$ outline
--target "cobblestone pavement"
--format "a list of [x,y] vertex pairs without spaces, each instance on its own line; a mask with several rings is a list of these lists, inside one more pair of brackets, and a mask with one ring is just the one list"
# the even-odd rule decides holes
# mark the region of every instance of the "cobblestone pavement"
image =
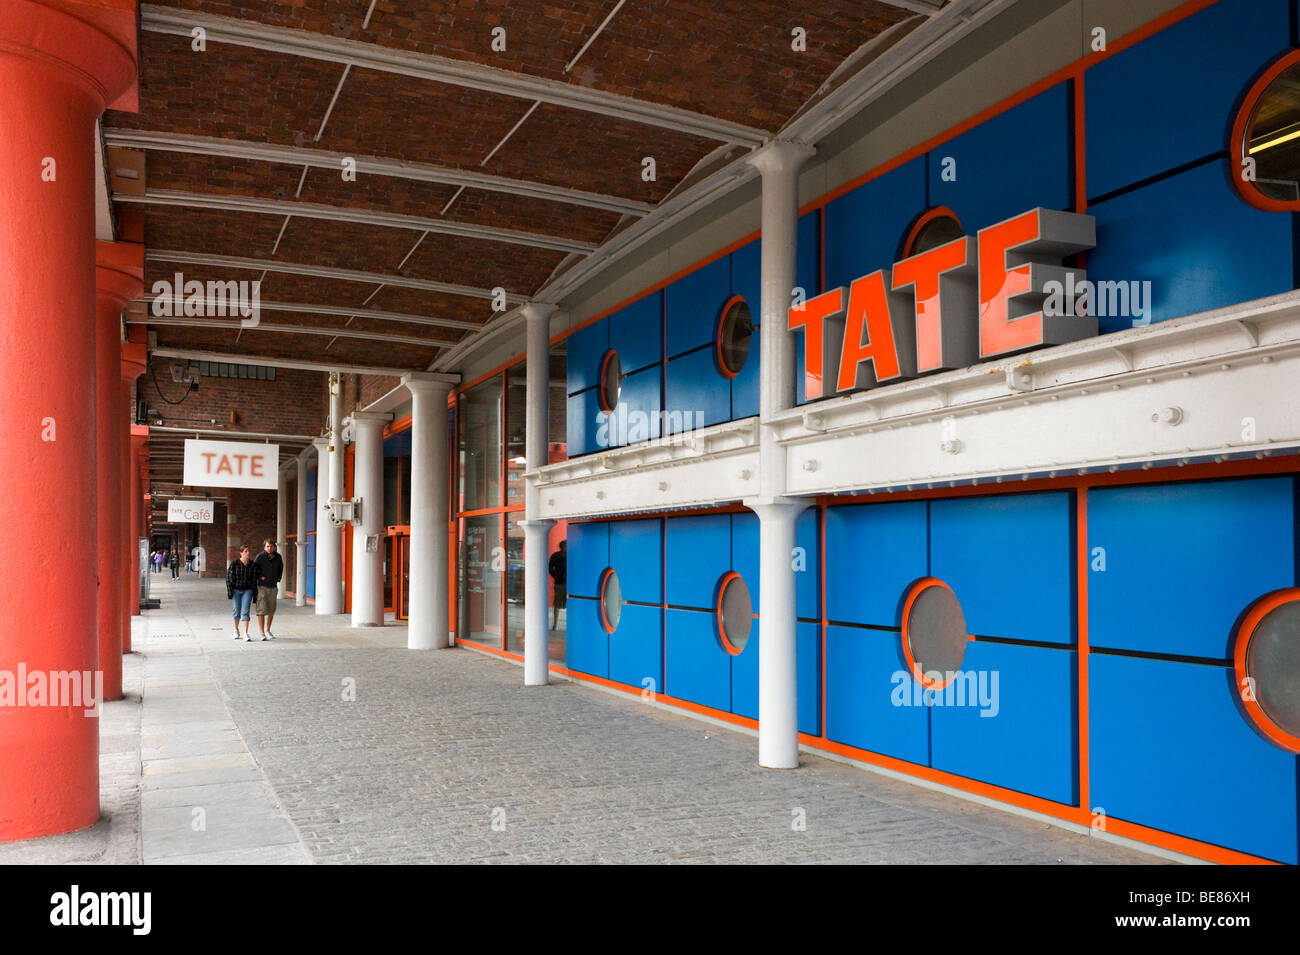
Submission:
[[[151,831],[170,824],[173,842],[157,842],[163,861],[302,861],[298,854],[317,862],[609,862],[1146,863],[1161,861],[1150,855],[806,753],[799,771],[759,770],[755,737],[571,681],[524,690],[518,666],[471,650],[407,652],[404,627],[350,628],[347,617],[317,618],[309,608],[282,608],[274,641],[248,644],[232,641],[222,582],[183,580],[163,588],[164,608],[147,621],[153,634],[177,633],[145,639],[145,670],[183,630],[215,684],[232,724],[230,778],[194,778],[192,787],[174,786],[171,807],[184,820],[192,802],[204,802],[212,848],[205,857],[185,855],[177,820],[151,814],[146,787],[143,844],[148,862]],[[231,827],[247,829],[251,819],[263,847],[217,852]],[[77,835],[0,847],[0,861],[36,861],[31,852]],[[108,803],[110,828],[131,817],[130,800]],[[205,719],[219,723],[227,716],[205,701]],[[149,689],[145,685],[145,733],[150,732]],[[6,856],[25,846],[27,859]]]

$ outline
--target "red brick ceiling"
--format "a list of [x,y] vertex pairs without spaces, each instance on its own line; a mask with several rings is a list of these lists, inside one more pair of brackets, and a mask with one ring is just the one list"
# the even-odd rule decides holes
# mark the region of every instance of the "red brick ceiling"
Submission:
[[[159,7],[219,16],[473,63],[687,110],[770,133],[779,129],[848,55],[911,13],[877,0],[819,0],[815,2],[626,0],[568,73],[565,68],[615,7],[618,0],[377,1],[364,29],[369,0],[314,0],[298,4],[229,0],[160,0]],[[720,142],[715,140],[548,103],[538,106],[489,160],[489,155],[534,104],[526,99],[357,67],[339,87],[343,64],[218,42],[193,51],[190,38],[145,30],[141,37],[140,113],[108,113],[105,129],[195,135],[462,169],[657,204]],[[144,204],[146,250],[222,255],[377,273],[373,281],[351,281],[187,263],[149,262],[146,285],[177,272],[198,280],[262,280],[262,301],[354,308],[482,323],[494,315],[488,298],[382,285],[385,274],[531,295],[543,286],[569,254],[535,245],[301,216]],[[336,170],[294,164],[148,150],[147,190],[306,203],[517,231],[599,245],[622,220],[621,214],[576,204],[366,173],[347,183]],[[242,355],[420,369],[467,331],[370,317],[263,310],[262,325],[357,331],[422,339],[420,345],[268,330],[157,326],[159,345]],[[655,157],[657,178],[649,183],[640,176],[643,156]],[[807,32],[807,51],[791,50],[791,31],[798,26]],[[506,28],[506,51],[492,51],[493,27]]]

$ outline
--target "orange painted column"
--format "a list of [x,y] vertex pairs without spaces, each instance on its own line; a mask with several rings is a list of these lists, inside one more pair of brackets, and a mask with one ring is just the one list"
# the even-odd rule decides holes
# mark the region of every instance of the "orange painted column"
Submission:
[[[122,356],[120,365],[121,411],[117,424],[119,439],[119,455],[123,469],[121,508],[124,532],[122,536],[125,549],[123,556],[124,576],[122,582],[122,617],[123,625],[122,644],[124,653],[131,653],[131,618],[140,614],[138,539],[142,536],[140,497],[142,493],[137,478],[139,468],[134,448],[136,380],[144,373],[146,366],[146,346],[142,343],[127,343],[121,346]],[[147,428],[140,428],[144,432],[147,436]]]
[[141,291],[143,276],[143,248],[135,243],[96,242],[96,310],[95,333],[96,367],[96,439],[98,519],[98,579],[97,608],[100,669],[103,673],[103,700],[108,701],[122,699],[122,654],[129,641],[130,619],[122,614],[123,575],[127,570],[122,544],[127,532],[120,501],[124,501],[127,485],[121,450],[124,429],[121,378],[122,356],[121,313],[127,302]]
[[[46,574],[0,574],[0,604],[18,614],[0,630],[0,842],[68,831],[93,825],[99,817],[98,714],[93,702],[97,656],[95,561],[85,558],[96,542],[95,297],[94,133],[97,116],[135,81],[132,50],[106,31],[120,31],[114,0],[80,4],[59,0],[58,9],[28,0],[6,0],[0,23],[0,297],[4,304],[0,351],[0,417],[6,424],[0,458],[0,519],[8,552],[50,569]],[[83,11],[88,21],[70,15],[67,10]]]

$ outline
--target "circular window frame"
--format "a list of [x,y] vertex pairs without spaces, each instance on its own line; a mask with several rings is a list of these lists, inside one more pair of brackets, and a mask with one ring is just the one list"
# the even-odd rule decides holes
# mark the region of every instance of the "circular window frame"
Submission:
[[[730,656],[740,656],[749,644],[749,636],[746,637],[745,646],[738,648],[728,639],[724,625],[723,614],[723,605],[726,592],[734,581],[738,581],[749,590],[741,574],[733,570],[725,573],[719,581],[716,587],[714,604],[715,608],[715,626],[717,638],[722,649]],[[751,612],[753,605],[751,596]],[[750,632],[752,636],[752,621]]]
[[[933,587],[940,587],[948,591],[958,603],[960,608],[960,602],[951,586],[941,579],[934,577],[923,577],[913,582],[907,589],[901,613],[901,631],[900,635],[902,650],[908,669],[909,675],[926,689],[937,691],[945,689],[956,677],[956,669],[952,679],[940,681],[931,680],[925,674],[912,651],[909,632],[911,609],[921,594]],[[967,634],[967,642],[974,638]]]
[[1261,210],[1273,212],[1291,212],[1300,211],[1300,199],[1290,201],[1274,199],[1263,194],[1254,184],[1243,179],[1241,175],[1241,164],[1246,156],[1246,136],[1249,124],[1264,94],[1276,79],[1289,68],[1300,63],[1300,49],[1293,49],[1272,61],[1256,78],[1245,94],[1233,120],[1227,151],[1232,163],[1229,175],[1239,195],[1250,205]]
[[965,230],[958,216],[948,206],[934,206],[925,210],[915,218],[905,234],[898,250],[898,261],[902,261],[920,253],[914,250],[915,243],[925,228],[935,220],[943,218],[951,218],[956,224],[964,237]]
[[750,314],[751,340],[756,327],[753,322],[753,311],[745,297],[739,293],[731,296],[725,301],[720,309],[715,323],[714,336],[714,359],[715,367],[721,376],[729,381],[735,379],[743,369],[748,359],[749,349],[746,350],[746,357],[739,367],[733,370],[728,367],[723,357],[723,331],[728,315],[737,304],[744,304]]
[[1242,690],[1250,676],[1247,670],[1247,660],[1250,643],[1259,624],[1273,611],[1286,604],[1300,601],[1300,587],[1278,589],[1264,595],[1251,604],[1237,629],[1233,647],[1234,693],[1237,704],[1244,712],[1249,724],[1268,741],[1291,754],[1300,754],[1300,737],[1291,733],[1273,721],[1260,705],[1253,692],[1249,700],[1243,698]]
[[[618,623],[610,624],[609,617],[605,612],[605,590],[609,585],[610,578],[618,579],[618,575],[612,567],[606,567],[600,574],[600,584],[596,590],[596,611],[600,616],[600,629],[604,630],[606,634],[612,635],[618,628]],[[625,605],[627,600],[622,600],[623,585],[621,580],[618,587],[619,598]],[[623,622],[623,608],[619,606],[618,617],[619,624]]]
[[[611,348],[606,351],[601,360],[597,389],[598,403],[601,411],[608,413],[613,412],[621,399],[622,382],[624,377],[622,372],[621,361],[616,350]],[[619,374],[618,397],[612,404],[606,401],[606,382],[611,360],[619,361]]]

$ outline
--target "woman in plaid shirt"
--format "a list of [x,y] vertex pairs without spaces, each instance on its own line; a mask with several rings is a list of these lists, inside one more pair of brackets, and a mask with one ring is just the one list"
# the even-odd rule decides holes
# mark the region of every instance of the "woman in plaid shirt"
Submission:
[[[258,581],[259,571],[257,566],[250,558],[250,548],[245,545],[240,548],[239,557],[231,562],[227,571],[226,580],[228,597],[232,600],[235,625],[234,630],[234,638],[252,642],[248,632],[251,608]],[[241,619],[244,625],[242,635],[239,626]]]

